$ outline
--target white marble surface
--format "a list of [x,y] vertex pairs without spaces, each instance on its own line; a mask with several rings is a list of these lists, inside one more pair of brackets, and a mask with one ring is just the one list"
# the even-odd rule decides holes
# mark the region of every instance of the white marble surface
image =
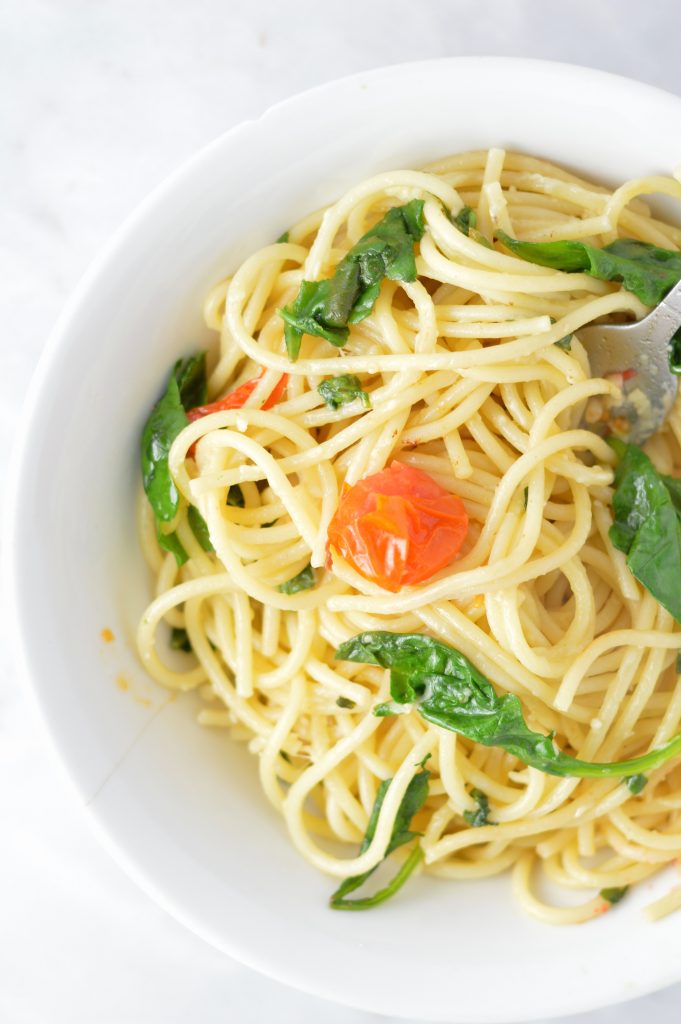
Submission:
[[[257,114],[272,102],[317,82],[374,66],[427,57],[485,53],[553,58],[610,69],[681,92],[678,44],[681,16],[678,0],[575,0],[563,5],[533,0],[346,0],[342,3],[211,0],[6,0],[0,8],[0,334],[0,471],[4,472],[23,395],[51,324],[84,269],[115,227],[157,182],[201,145],[240,120]],[[20,684],[11,661],[9,637],[0,644],[0,1020],[9,1024],[82,1024],[255,1022],[365,1024],[379,1019],[302,995],[257,975],[212,950],[164,914],[126,878],[99,847],[50,750],[33,702]],[[582,1016],[582,1024],[673,1024],[681,1015],[681,985],[635,1003]]]

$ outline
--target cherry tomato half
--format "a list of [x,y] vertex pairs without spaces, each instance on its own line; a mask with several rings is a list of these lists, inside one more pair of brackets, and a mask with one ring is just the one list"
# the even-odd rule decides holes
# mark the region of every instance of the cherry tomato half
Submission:
[[[256,376],[246,381],[239,387],[221,399],[209,404],[196,407],[188,410],[187,415],[190,423],[212,413],[232,409],[241,408],[249,398],[265,371],[263,370]],[[288,374],[283,374],[262,406],[262,410],[268,410],[281,399],[287,384]]]
[[338,553],[363,577],[392,592],[398,592],[402,586],[417,584],[428,579],[451,562],[459,551],[468,530],[468,516],[461,500],[445,490],[423,471],[395,461],[389,468],[359,481],[343,493],[328,532],[329,551]]

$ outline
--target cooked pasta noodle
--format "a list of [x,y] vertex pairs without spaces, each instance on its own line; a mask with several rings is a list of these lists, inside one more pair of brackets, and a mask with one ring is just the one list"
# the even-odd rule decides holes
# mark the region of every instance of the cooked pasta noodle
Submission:
[[[609,538],[615,453],[600,437],[579,425],[587,401],[617,395],[613,381],[592,379],[578,330],[598,317],[642,316],[647,308],[618,284],[534,265],[484,243],[499,229],[526,240],[578,239],[601,246],[622,235],[674,249],[681,247],[681,229],[655,218],[640,196],[657,191],[681,199],[679,180],[658,176],[636,180],[610,192],[539,159],[495,149],[452,156],[422,170],[381,173],[290,229],[287,240],[263,248],[212,290],[205,303],[205,322],[219,334],[207,384],[213,399],[265,369],[242,407],[212,412],[181,429],[169,453],[169,468],[181,499],[173,528],[189,557],[182,567],[157,544],[153,512],[141,496],[140,527],[145,555],[156,577],[156,595],[139,624],[139,650],[147,670],[162,686],[201,693],[200,723],[225,729],[258,756],[263,791],[284,820],[294,846],[318,869],[338,879],[368,871],[384,857],[402,798],[425,756],[431,773],[427,799],[413,824],[422,834],[423,870],[442,879],[474,880],[512,869],[514,893],[525,911],[549,923],[583,922],[611,906],[597,892],[638,883],[681,855],[681,765],[674,758],[655,770],[638,796],[616,779],[558,778],[529,767],[501,749],[484,747],[430,724],[413,712],[380,719],[371,710],[388,696],[388,674],[379,667],[334,660],[336,646],[365,630],[426,633],[462,651],[501,693],[517,694],[530,724],[584,760],[623,760],[668,740],[681,728],[681,696],[676,667],[681,631],[670,613],[639,585]],[[471,525],[458,558],[431,578],[393,594],[365,578],[336,552],[327,566],[327,533],[343,490],[395,461],[422,471],[463,502]],[[345,348],[306,334],[297,362],[287,358],[279,310],[294,299],[303,280],[326,278],[349,249],[391,206],[422,199],[425,231],[416,252],[416,281],[384,280],[372,314],[352,326]],[[662,472],[681,473],[681,404],[646,448]],[[332,374],[358,374],[372,408],[353,401],[332,409],[320,396],[318,384]],[[168,657],[165,625],[186,630],[193,654],[180,663]],[[381,782],[391,778],[371,841],[358,853]],[[214,551],[203,550],[186,516],[193,504],[205,519]],[[474,789],[489,799],[489,823],[473,828],[463,815],[475,811]],[[278,589],[311,564],[317,585],[291,594]],[[465,205],[477,210],[477,233],[465,234],[449,218]],[[289,375],[286,394],[270,408],[261,408],[284,372]],[[650,909],[654,917],[681,905],[678,889]],[[244,507],[226,502],[233,486],[240,486]],[[549,900],[535,880],[540,874],[555,888]],[[555,886],[579,897],[556,898]],[[573,334],[570,350],[554,344]]]

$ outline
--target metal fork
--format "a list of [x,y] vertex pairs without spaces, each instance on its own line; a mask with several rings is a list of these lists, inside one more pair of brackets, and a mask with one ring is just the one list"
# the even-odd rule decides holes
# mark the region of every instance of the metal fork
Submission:
[[595,398],[587,404],[581,425],[604,436],[612,434],[632,444],[641,445],[659,429],[671,409],[676,395],[679,378],[669,368],[669,342],[681,323],[681,280],[658,305],[640,321],[624,325],[596,324],[579,329],[576,334],[588,354],[592,376],[610,378],[622,388],[622,401],[614,405]]

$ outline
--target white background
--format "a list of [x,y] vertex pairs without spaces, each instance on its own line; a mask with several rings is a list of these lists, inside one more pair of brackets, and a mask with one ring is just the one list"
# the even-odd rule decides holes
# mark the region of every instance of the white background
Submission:
[[[0,10],[0,470],[4,479],[14,432],[28,382],[54,319],[88,263],[125,216],[165,175],[216,135],[285,96],[322,81],[383,64],[458,54],[503,54],[559,59],[613,70],[681,93],[681,8],[676,0],[574,0],[560,4],[537,0],[245,0],[4,0]],[[275,1021],[279,1024],[369,1024],[381,1019],[304,996],[257,975],[214,951],[173,921],[134,886],[100,848],[50,748],[36,709],[11,663],[11,638],[0,639],[0,1021],[4,1024],[147,1024]],[[585,1015],[582,1024],[676,1024],[681,1017],[681,986],[626,1006]]]

